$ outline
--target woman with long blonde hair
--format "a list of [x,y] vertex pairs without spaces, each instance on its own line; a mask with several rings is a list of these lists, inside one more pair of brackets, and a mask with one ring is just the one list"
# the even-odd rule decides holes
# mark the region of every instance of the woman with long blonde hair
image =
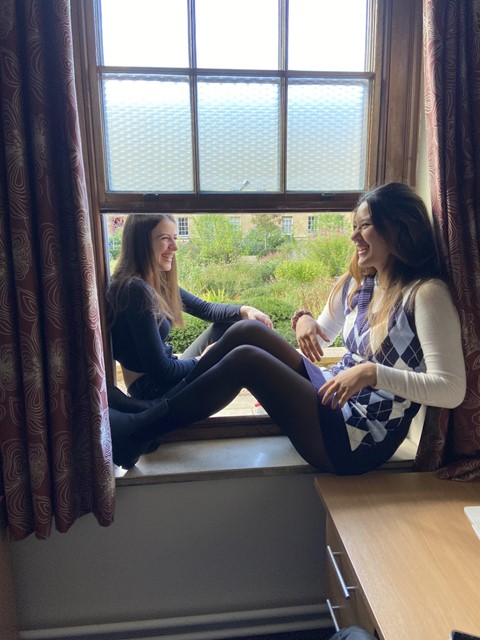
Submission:
[[[120,257],[113,274],[107,296],[109,322],[112,340],[113,357],[120,363],[129,394],[137,399],[150,400],[161,398],[186,377],[197,365],[199,357],[207,345],[219,339],[231,324],[242,319],[256,319],[271,327],[270,317],[252,306],[215,303],[209,303],[179,287],[176,261],[177,243],[176,220],[169,214],[147,215],[129,214],[124,224]],[[213,323],[200,339],[180,356],[175,355],[168,339],[172,326],[184,327],[184,312]],[[115,406],[112,389],[110,395],[110,404]],[[122,398],[116,394],[119,403],[123,404]]]

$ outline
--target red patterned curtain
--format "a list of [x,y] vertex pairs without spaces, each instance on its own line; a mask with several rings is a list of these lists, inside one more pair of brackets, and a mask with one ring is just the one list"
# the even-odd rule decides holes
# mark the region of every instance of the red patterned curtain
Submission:
[[424,46],[425,98],[430,180],[433,210],[440,220],[453,286],[453,292],[462,323],[463,340],[467,369],[467,394],[464,403],[453,411],[430,412],[421,441],[417,461],[420,468],[440,469],[440,476],[464,480],[480,479],[480,184],[480,0],[424,0]]
[[102,344],[75,89],[69,0],[2,0],[0,12],[0,502],[11,539],[19,540],[34,532],[39,539],[49,536],[54,519],[56,529],[64,533],[80,515],[93,512],[100,524],[106,526],[113,521],[114,489]]

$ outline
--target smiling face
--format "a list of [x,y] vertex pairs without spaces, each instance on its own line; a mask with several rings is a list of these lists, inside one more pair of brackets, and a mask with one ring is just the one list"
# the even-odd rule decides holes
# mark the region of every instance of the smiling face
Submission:
[[177,231],[175,223],[167,218],[165,218],[154,227],[151,232],[152,252],[161,271],[171,271],[172,265],[175,253],[178,249],[177,240]]
[[353,231],[351,238],[355,245],[358,259],[358,264],[360,268],[375,268],[381,279],[382,272],[386,269],[391,253],[387,243],[375,228],[372,222],[370,210],[367,203],[363,202],[358,208],[354,216],[353,227]]

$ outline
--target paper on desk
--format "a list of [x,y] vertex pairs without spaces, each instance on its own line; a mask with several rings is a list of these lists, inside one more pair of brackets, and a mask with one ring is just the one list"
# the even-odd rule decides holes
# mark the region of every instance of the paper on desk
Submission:
[[471,523],[474,530],[480,540],[480,506],[468,506],[464,508],[465,514]]

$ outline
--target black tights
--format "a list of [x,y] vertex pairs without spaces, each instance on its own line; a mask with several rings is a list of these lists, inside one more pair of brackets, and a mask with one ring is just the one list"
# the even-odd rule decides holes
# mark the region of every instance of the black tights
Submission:
[[318,405],[315,391],[306,373],[303,358],[291,345],[278,334],[259,322],[246,320],[238,322],[229,329],[220,340],[209,349],[186,379],[187,386],[169,400],[169,412],[156,426],[143,430],[141,437],[147,439],[159,435],[163,430],[183,427],[212,415],[229,404],[238,394],[242,388],[247,388],[262,405],[274,421],[290,439],[301,456],[317,468],[330,471],[332,469],[326,453],[318,417]]

